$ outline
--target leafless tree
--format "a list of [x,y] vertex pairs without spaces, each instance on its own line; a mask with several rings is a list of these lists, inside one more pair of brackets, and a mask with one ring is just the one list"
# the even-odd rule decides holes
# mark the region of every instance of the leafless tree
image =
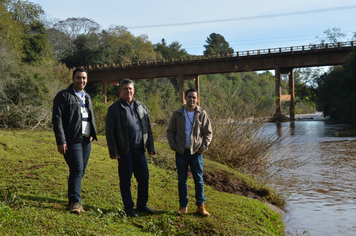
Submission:
[[80,18],[68,18],[65,20],[60,20],[55,23],[47,22],[52,28],[48,28],[49,38],[52,42],[52,46],[58,57],[65,55],[70,55],[74,53],[74,46],[73,42],[79,35],[83,34],[88,35],[92,33],[98,33],[102,27],[99,24],[92,20],[84,17]]

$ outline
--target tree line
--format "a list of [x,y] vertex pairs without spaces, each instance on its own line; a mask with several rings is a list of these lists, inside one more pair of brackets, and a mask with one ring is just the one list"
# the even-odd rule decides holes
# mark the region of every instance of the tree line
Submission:
[[[104,29],[92,19],[84,18],[70,18],[63,20],[49,19],[40,5],[24,0],[2,0],[0,6],[0,126],[17,128],[50,127],[51,108],[53,98],[58,91],[68,86],[71,82],[71,69],[75,67],[102,64],[109,64],[134,63],[139,61],[186,57],[190,56],[178,41],[167,43],[164,38],[160,42],[152,43],[146,35],[135,36],[124,26],[119,25]],[[275,97],[275,79],[272,73],[268,71],[261,73],[246,71],[247,72],[209,75],[200,75],[201,105],[218,118],[224,114],[235,116],[240,118],[273,114]],[[136,97],[141,100],[145,101],[150,111],[152,121],[167,121],[173,110],[180,106],[178,93],[179,89],[178,78],[161,78],[163,79],[143,80],[135,81]],[[317,87],[322,85],[320,71],[308,69],[296,69],[295,73],[296,101],[297,112],[313,112],[319,107],[327,110],[326,104],[317,99],[322,96],[320,88],[317,93]],[[221,34],[212,33],[207,37],[204,53],[206,55],[233,53],[233,49]],[[96,83],[91,83],[87,86],[97,109],[102,110],[101,114],[105,113],[106,105],[102,103],[101,85]],[[116,86],[109,86],[108,91],[108,99],[109,103],[119,98]],[[282,94],[288,94],[288,85],[286,77],[282,82]],[[185,88],[194,87],[193,81],[186,81]],[[288,104],[284,103],[283,107],[285,113],[288,113]],[[101,116],[99,120],[105,119]]]

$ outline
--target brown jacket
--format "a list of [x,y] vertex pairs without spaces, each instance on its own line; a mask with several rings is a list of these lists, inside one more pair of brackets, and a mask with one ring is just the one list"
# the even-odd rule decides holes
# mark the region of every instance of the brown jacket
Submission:
[[[191,135],[191,140],[190,153],[192,154],[196,153],[200,149],[203,153],[207,150],[212,138],[212,128],[211,123],[205,110],[198,106],[197,106],[195,112],[192,130]],[[185,116],[184,111],[185,105],[173,112],[167,131],[167,138],[171,149],[180,153],[183,154],[185,149]]]

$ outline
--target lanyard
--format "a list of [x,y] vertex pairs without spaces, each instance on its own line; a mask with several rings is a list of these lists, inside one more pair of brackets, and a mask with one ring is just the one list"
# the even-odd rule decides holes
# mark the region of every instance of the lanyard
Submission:
[[85,98],[85,94],[83,90],[83,92],[79,92],[75,91],[76,94],[79,99],[80,99],[82,107],[85,107],[85,101],[86,103]]

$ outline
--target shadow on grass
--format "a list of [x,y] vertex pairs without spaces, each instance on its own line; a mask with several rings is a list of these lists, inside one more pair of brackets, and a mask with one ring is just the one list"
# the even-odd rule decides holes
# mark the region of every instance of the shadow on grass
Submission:
[[[31,205],[34,207],[43,208],[61,211],[61,212],[66,211],[69,209],[69,205],[67,201],[54,198],[29,195],[19,195],[19,198],[23,200],[28,201],[29,205]],[[117,212],[122,214],[125,215],[123,210],[121,209],[110,209],[98,208],[97,206],[89,205],[85,204],[84,207],[87,212],[98,212],[105,215],[110,213]],[[136,213],[140,216],[167,215],[177,214],[175,212],[162,210],[155,210],[155,214],[151,214],[144,212],[138,212]]]
[[59,210],[63,211],[67,209],[68,207],[68,202],[63,200],[47,197],[42,197],[30,195],[24,195],[20,194],[19,197],[20,199],[28,201],[30,205],[41,208],[46,208],[55,210]]

